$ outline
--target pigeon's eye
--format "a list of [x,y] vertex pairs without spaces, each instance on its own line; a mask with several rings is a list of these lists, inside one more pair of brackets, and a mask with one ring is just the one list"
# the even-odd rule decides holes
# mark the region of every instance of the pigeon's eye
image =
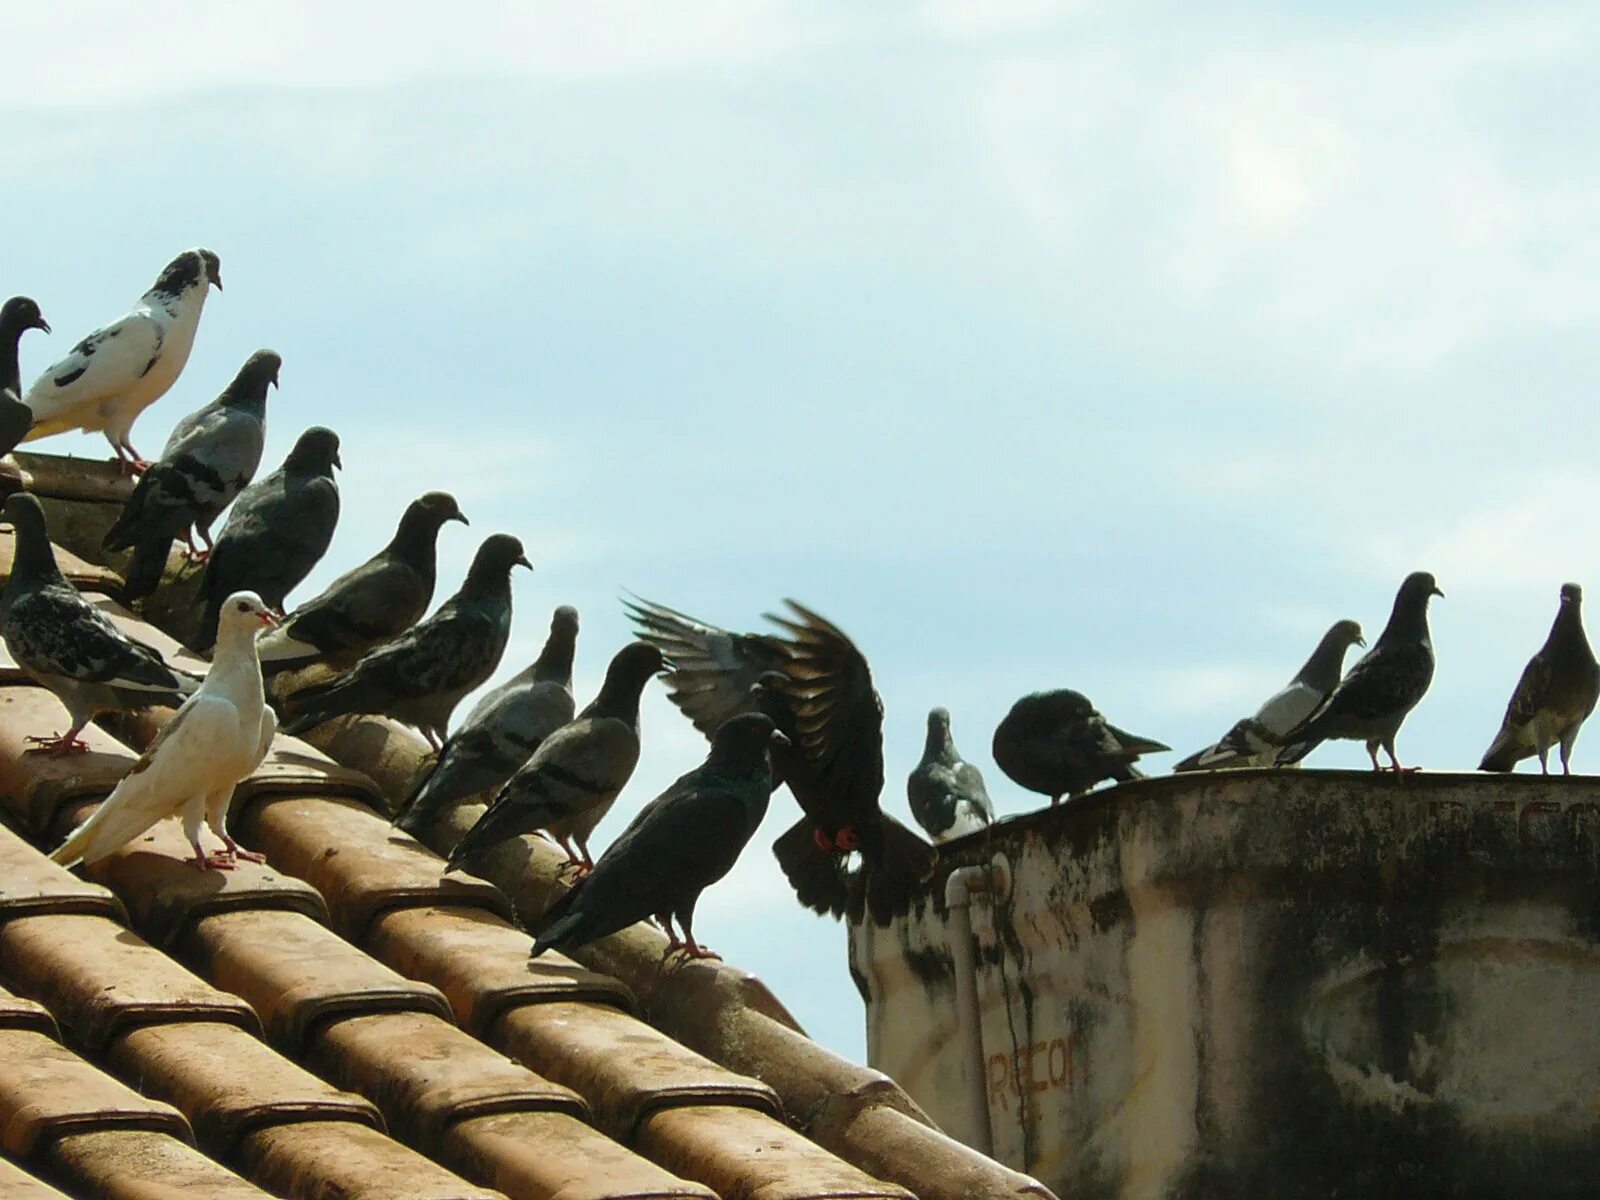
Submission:
[[241,601],[236,604],[236,612],[245,613],[249,611],[249,606],[245,601]]

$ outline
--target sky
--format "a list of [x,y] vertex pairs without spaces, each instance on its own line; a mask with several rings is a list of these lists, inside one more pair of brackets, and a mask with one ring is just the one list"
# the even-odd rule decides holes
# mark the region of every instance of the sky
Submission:
[[[1117,724],[1189,752],[1212,739],[1286,681],[1334,619],[1355,617],[1375,636],[1405,572],[1431,569],[1447,596],[1432,608],[1438,674],[1398,742],[1403,760],[1441,769],[1476,765],[1519,673],[1548,630],[1561,581],[1591,582],[1600,553],[1594,388],[1600,357],[1600,131],[1585,114],[1600,88],[1600,8],[1580,3],[1259,6],[961,0],[876,5],[719,0],[700,3],[244,3],[209,7],[180,31],[131,9],[60,0],[0,14],[9,75],[0,97],[0,292],[34,296],[57,333],[23,341],[24,381],[133,301],[180,248],[208,245],[224,264],[185,374],[133,431],[146,455],[263,345],[283,354],[264,471],[314,422],[342,435],[344,512],[332,550],[299,597],[374,552],[421,490],[452,490],[473,522],[442,535],[441,599],[487,532],[518,533],[538,568],[515,581],[517,619],[501,676],[532,660],[559,603],[582,611],[576,689],[583,704],[629,631],[616,599],[623,588],[741,630],[791,595],[838,622],[868,655],[886,708],[886,806],[900,813],[930,706],[950,708],[956,740],[1006,814],[1039,806],[993,767],[988,739],[1013,699],[1040,687],[1077,687]],[[782,792],[743,861],[700,905],[696,934],[769,982],[817,1039],[854,1058],[864,1055],[863,1011],[846,972],[844,931],[796,906],[766,847],[798,814]],[[597,840],[703,755],[703,742],[652,684],[643,714],[643,762]],[[71,434],[37,448],[103,458],[103,440]],[[1322,748],[1311,766],[1363,766],[1358,744]]]

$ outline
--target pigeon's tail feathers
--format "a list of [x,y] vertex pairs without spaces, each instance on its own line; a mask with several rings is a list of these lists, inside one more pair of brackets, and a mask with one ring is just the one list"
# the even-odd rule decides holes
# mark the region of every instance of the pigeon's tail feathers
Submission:
[[138,544],[125,572],[124,586],[118,599],[125,605],[130,606],[135,602],[153,593],[159,585],[167,563],[170,541],[165,538]]
[[894,918],[905,914],[936,868],[939,854],[934,847],[893,817],[883,814],[875,831],[862,837],[861,847],[866,879],[866,907],[876,925],[887,925]]
[[[148,808],[114,792],[83,822],[69,834],[65,842],[51,854],[51,860],[61,866],[69,869],[81,862],[92,863],[109,855],[144,832],[160,818],[159,813],[152,817]],[[130,785],[126,782],[116,790],[121,793]]]
[[820,914],[838,917],[845,913],[850,899],[849,874],[842,856],[823,850],[817,841],[815,827],[809,818],[803,818],[774,841],[773,853],[802,906]]
[[452,851],[447,861],[446,871],[462,867],[468,860],[513,837],[541,829],[564,814],[553,803],[506,797],[504,789]]
[[1222,769],[1234,764],[1241,756],[1238,751],[1220,744],[1215,744],[1195,753],[1180,761],[1172,767],[1173,773],[1185,773],[1198,771]]
[[[538,934],[529,958],[537,958],[550,949],[564,950],[582,944],[581,927],[584,923],[584,913],[571,911],[568,904],[568,910],[560,914]],[[558,907],[574,893],[570,892],[558,902]]]
[[283,671],[308,665],[322,658],[323,651],[311,643],[299,641],[290,635],[282,633],[281,629],[260,640],[257,646],[264,675],[270,675]]
[[83,428],[81,418],[62,414],[35,420],[26,435],[21,439],[22,443],[31,442],[49,436]]
[[1298,740],[1284,744],[1277,750],[1273,759],[1273,766],[1286,767],[1298,765],[1325,740],[1320,736],[1306,737],[1302,734]]
[[1513,771],[1516,765],[1532,753],[1520,744],[1510,730],[1502,728],[1485,754],[1479,766],[1479,770],[1505,773]]
[[283,732],[296,736],[336,718],[354,712],[370,711],[363,707],[363,688],[360,681],[351,679],[347,674],[297,690],[282,701],[290,714],[289,720],[282,726]]
[[420,776],[394,819],[395,826],[418,837],[453,805],[503,784],[508,773],[485,763],[462,762],[459,757],[451,758],[453,740],[445,743],[432,769]]

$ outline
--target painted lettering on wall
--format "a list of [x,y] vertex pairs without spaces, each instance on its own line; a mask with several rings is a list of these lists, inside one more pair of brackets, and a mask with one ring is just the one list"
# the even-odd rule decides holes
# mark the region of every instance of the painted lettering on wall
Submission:
[[1078,1081],[1080,1066],[1077,1059],[1077,1035],[1075,1031],[1065,1036],[1026,1044],[1013,1053],[996,1053],[989,1056],[987,1062],[989,1104],[993,1108],[1009,1114],[1013,1104],[1027,1111],[1026,1097],[1052,1090],[1067,1090]]

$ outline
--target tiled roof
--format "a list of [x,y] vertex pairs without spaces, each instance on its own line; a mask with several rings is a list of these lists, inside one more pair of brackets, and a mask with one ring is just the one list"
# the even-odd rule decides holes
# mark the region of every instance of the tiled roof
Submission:
[[[492,855],[482,878],[441,874],[438,854],[459,836],[470,810],[443,821],[424,846],[388,827],[386,796],[404,785],[422,750],[420,738],[385,722],[365,720],[330,726],[318,748],[281,736],[266,764],[238,790],[231,825],[269,861],[227,873],[196,871],[173,821],[75,877],[43,857],[132,764],[134,749],[96,726],[84,732],[92,752],[61,760],[26,754],[25,736],[61,727],[65,710],[0,656],[0,813],[16,833],[0,827],[0,987],[0,1136],[0,1195],[138,1198],[291,1196],[330,1200],[600,1199],[605,1197],[902,1200],[1049,1195],[1040,1185],[944,1137],[892,1081],[811,1044],[759,980],[718,964],[662,965],[660,934],[641,926],[584,951],[582,964],[554,953],[532,963],[516,915],[540,912],[554,893],[557,855],[536,837],[516,840]],[[62,555],[62,567],[85,588],[112,584],[104,569]],[[115,617],[172,655],[181,648],[105,600]],[[134,744],[151,735],[152,722],[117,725]],[[10,540],[0,535],[0,582],[9,574]]]

